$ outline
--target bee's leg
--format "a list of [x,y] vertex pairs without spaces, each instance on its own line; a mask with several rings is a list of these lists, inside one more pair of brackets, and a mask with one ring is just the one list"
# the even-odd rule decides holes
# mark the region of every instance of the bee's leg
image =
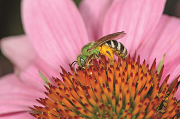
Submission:
[[92,58],[93,60],[94,54],[91,55],[87,58],[86,63],[87,67],[89,68]]
[[95,54],[94,56],[96,59],[100,59],[100,54]]
[[128,56],[127,51],[124,53],[117,51],[115,53],[116,57],[117,56],[121,59],[127,59]]
[[104,55],[110,59],[112,65],[113,60],[114,62],[114,58],[113,54],[114,50],[108,46],[104,45],[101,46],[103,47],[99,47],[99,50],[102,55]]
[[112,50],[108,50],[106,51],[106,55],[110,60],[110,65],[112,65],[115,59],[114,60],[113,51]]
[[92,59],[100,59],[100,54],[93,53],[95,54],[90,55],[87,60],[86,63],[87,66],[89,67],[91,64]]

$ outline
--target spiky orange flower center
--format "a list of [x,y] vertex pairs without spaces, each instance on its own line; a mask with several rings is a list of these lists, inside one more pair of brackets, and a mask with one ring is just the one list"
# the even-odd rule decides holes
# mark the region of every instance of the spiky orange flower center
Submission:
[[178,82],[178,77],[170,86],[166,84],[169,77],[168,75],[160,87],[159,84],[163,70],[163,66],[159,74],[155,70],[156,62],[154,62],[149,70],[149,65],[145,65],[145,60],[141,66],[140,63],[140,59],[138,56],[137,61],[131,60],[130,56],[127,60],[118,60],[118,63],[114,62],[107,61],[103,55],[99,61],[93,59],[93,65],[88,68],[82,69],[76,69],[76,70],[71,67],[72,74],[68,73],[62,68],[63,75],[62,73],[63,82],[55,77],[54,79],[57,85],[57,87],[49,83],[48,84],[46,95],[49,97],[44,99],[41,98],[37,101],[41,103],[45,107],[34,106],[32,115],[38,118],[52,119],[67,118],[85,118],[94,119],[105,118],[114,119],[118,118],[123,119],[140,118],[173,118],[178,117],[180,102],[176,100],[173,96],[177,90],[176,86]]

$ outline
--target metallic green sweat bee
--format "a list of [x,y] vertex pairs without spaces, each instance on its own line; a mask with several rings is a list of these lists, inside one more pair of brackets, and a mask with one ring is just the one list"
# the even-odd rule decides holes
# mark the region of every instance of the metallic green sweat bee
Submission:
[[127,50],[122,43],[115,41],[117,40],[124,37],[125,35],[124,31],[120,32],[119,32],[107,35],[94,42],[91,42],[85,45],[81,50],[81,53],[83,54],[79,54],[77,57],[77,61],[74,61],[71,65],[75,63],[75,62],[82,68],[86,67],[85,66],[85,65],[89,66],[92,59],[97,58],[99,59],[100,55],[101,54],[106,56],[112,61],[114,61],[114,57],[113,54],[114,54],[122,59],[127,58]]

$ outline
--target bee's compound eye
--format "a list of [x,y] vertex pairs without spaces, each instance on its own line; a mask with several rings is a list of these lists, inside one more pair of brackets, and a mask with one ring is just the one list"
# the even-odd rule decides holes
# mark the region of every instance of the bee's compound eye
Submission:
[[85,60],[82,58],[80,58],[81,65],[84,66],[85,66]]

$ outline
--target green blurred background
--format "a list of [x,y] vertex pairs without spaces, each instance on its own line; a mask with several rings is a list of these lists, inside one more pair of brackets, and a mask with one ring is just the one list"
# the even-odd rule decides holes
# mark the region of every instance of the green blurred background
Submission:
[[[2,39],[4,37],[16,35],[22,34],[24,33],[23,30],[21,22],[20,13],[20,1],[22,0],[0,0],[0,39]],[[165,8],[164,13],[167,14],[171,16],[175,16],[180,17],[180,11],[177,11],[178,7],[177,4],[180,0],[167,0],[167,2]],[[4,57],[0,51],[0,77],[6,74],[13,72],[13,68],[11,62],[10,64],[9,60]],[[77,5],[78,7],[78,5],[81,0],[74,0]]]

